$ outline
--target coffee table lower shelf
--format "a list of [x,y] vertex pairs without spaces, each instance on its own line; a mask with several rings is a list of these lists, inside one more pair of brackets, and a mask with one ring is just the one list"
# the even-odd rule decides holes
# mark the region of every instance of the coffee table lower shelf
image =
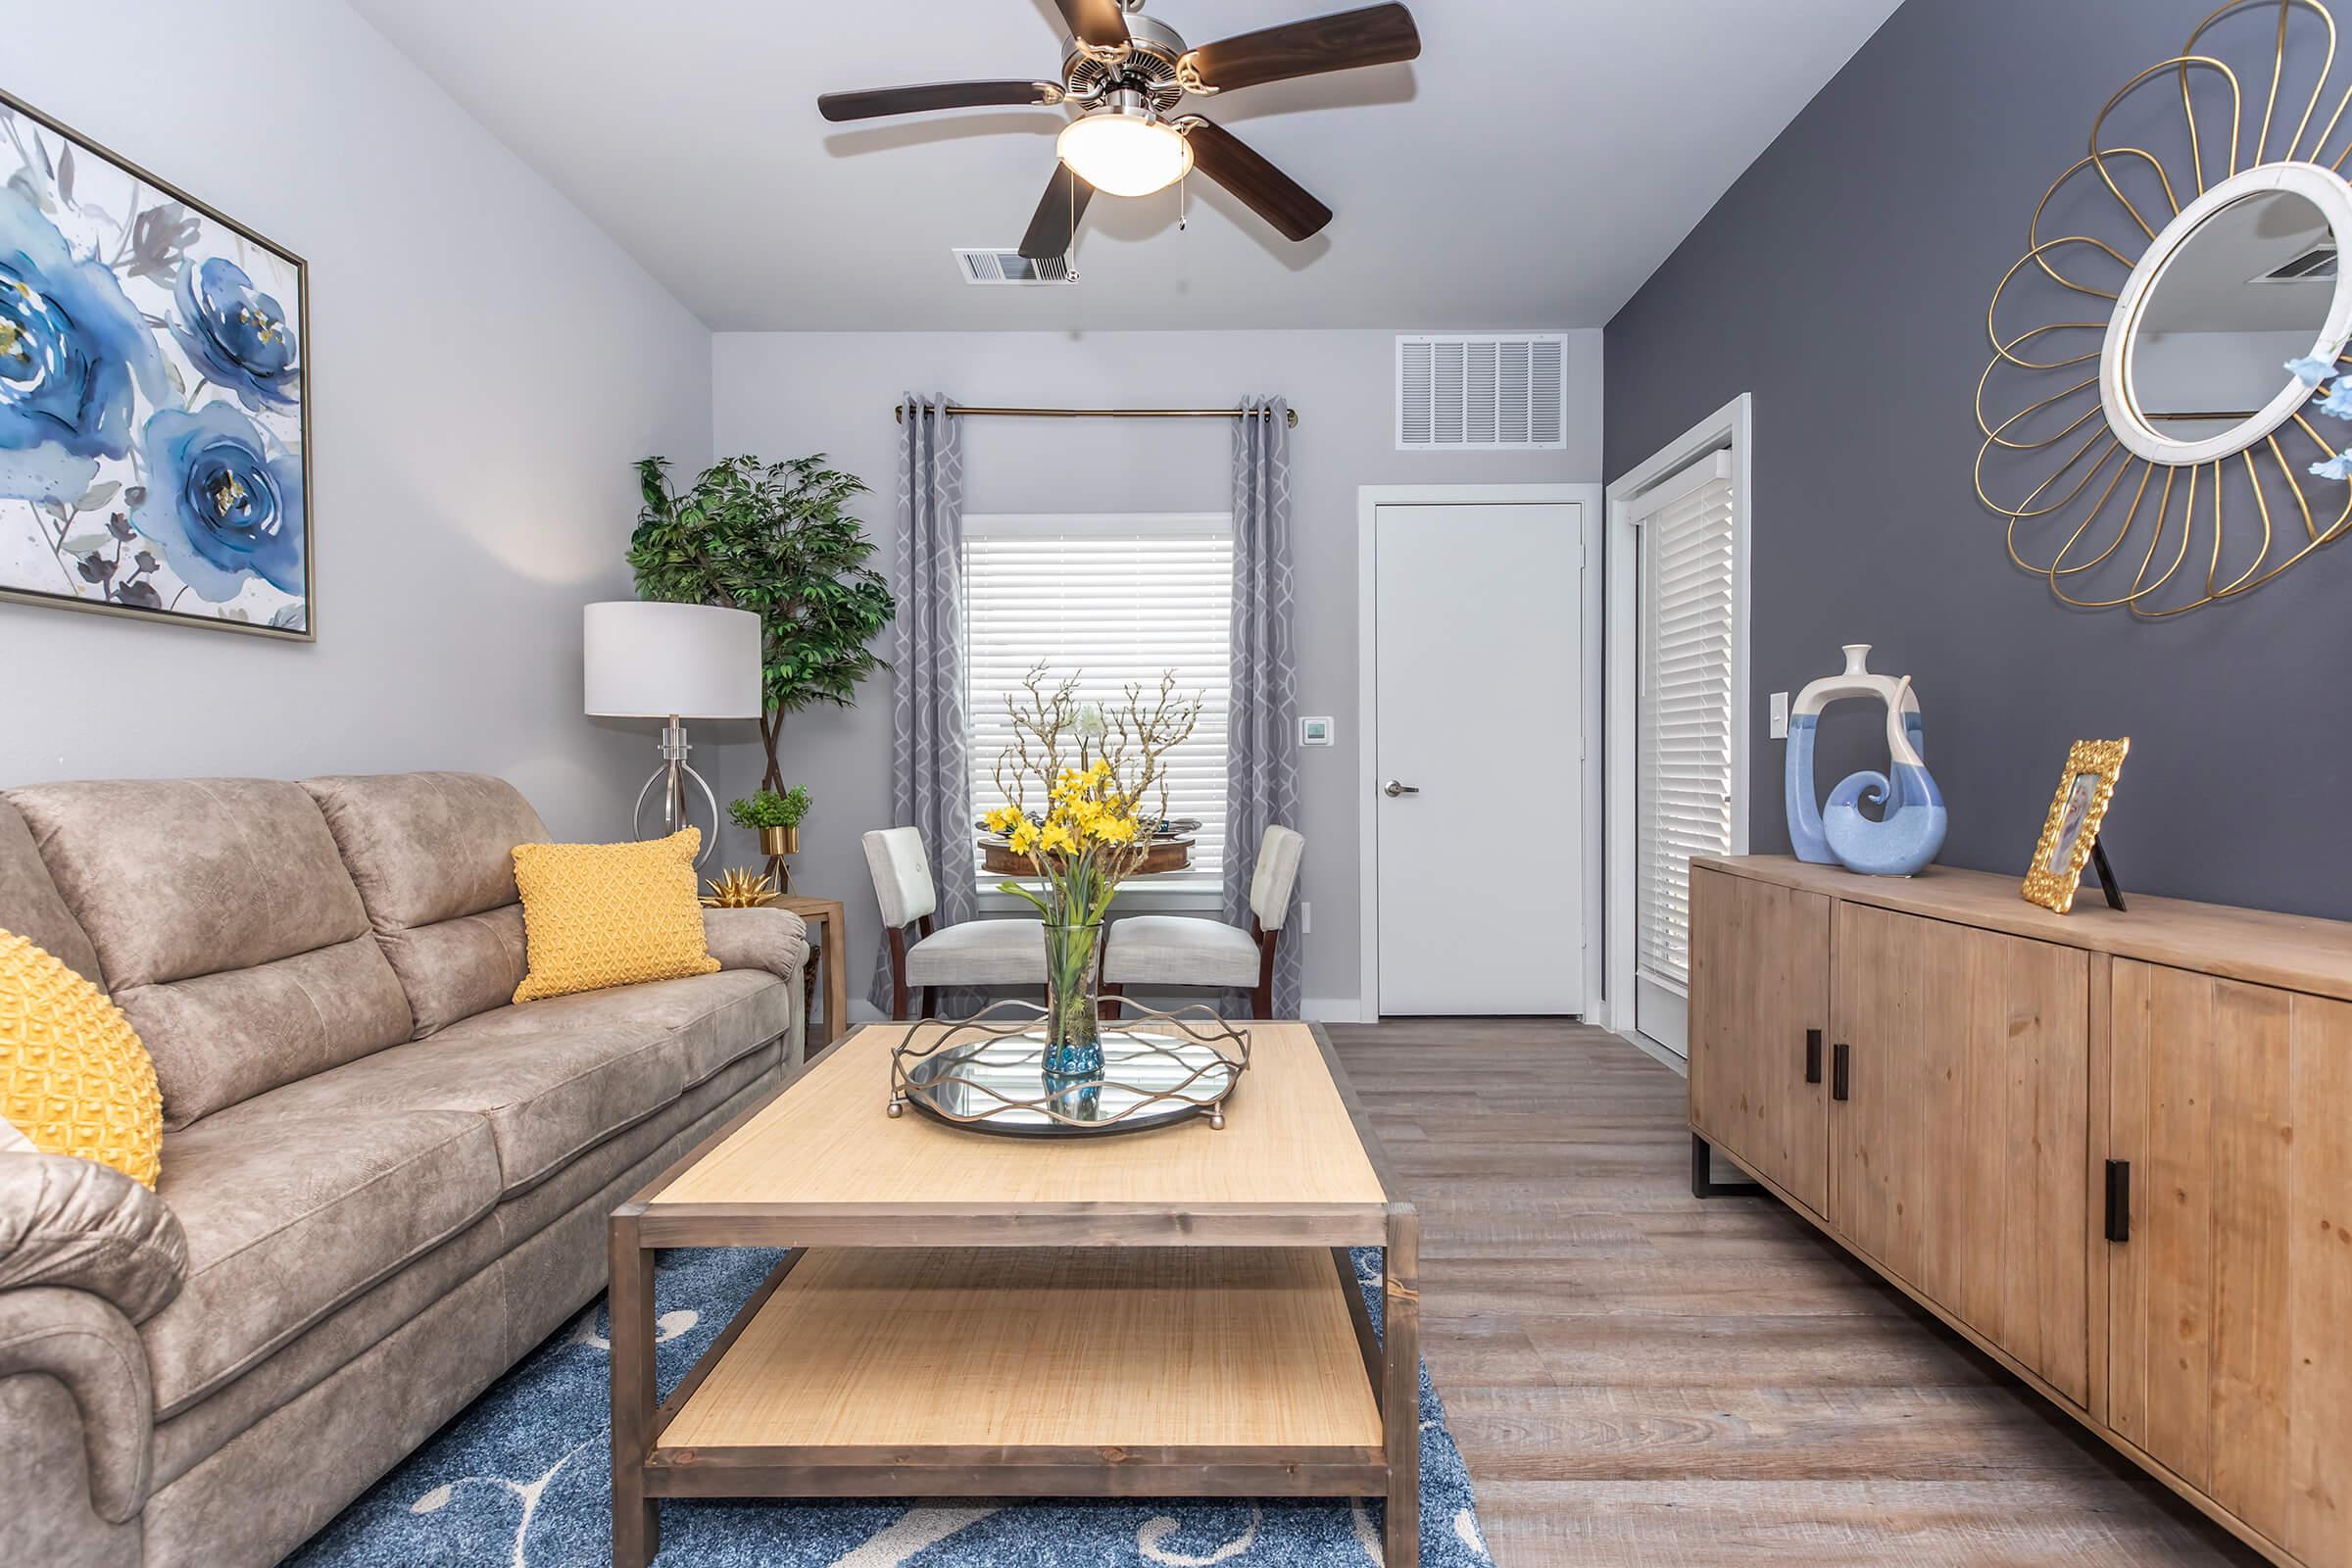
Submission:
[[814,1249],[792,1253],[658,1412],[642,1484],[647,1497],[941,1495],[1386,1495],[1390,1479],[1376,1391],[1380,1356],[1344,1249],[951,1250]]
[[662,1406],[644,1475],[651,1497],[856,1497],[859,1495],[1387,1495],[1389,1479],[1376,1388],[1378,1352],[1346,1250],[1307,1249],[808,1249],[788,1257]]

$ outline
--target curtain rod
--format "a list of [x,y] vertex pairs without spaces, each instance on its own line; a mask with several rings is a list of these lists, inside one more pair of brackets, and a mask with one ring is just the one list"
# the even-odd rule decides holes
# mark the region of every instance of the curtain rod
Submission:
[[[1021,407],[993,407],[949,405],[947,413],[960,416],[1020,416],[1073,418],[1187,418],[1258,416],[1263,411],[1235,409],[1087,409]],[[1287,411],[1287,425],[1295,429],[1298,422],[1298,412],[1294,408]],[[894,420],[903,424],[907,406],[894,405]]]

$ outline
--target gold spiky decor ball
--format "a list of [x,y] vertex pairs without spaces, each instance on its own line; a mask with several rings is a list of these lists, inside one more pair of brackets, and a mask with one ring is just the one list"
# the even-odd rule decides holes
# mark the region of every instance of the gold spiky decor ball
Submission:
[[709,891],[700,901],[704,907],[757,907],[771,904],[779,896],[771,878],[747,868],[730,868],[720,878],[708,882]]

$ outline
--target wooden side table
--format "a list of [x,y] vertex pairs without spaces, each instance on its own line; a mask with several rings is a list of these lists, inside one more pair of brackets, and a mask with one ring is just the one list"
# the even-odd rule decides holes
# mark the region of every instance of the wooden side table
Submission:
[[800,916],[812,933],[812,959],[819,965],[823,987],[823,1035],[820,1042],[811,1028],[808,1053],[841,1040],[847,1029],[848,996],[846,911],[842,902],[788,894],[775,898],[768,906],[786,909]]

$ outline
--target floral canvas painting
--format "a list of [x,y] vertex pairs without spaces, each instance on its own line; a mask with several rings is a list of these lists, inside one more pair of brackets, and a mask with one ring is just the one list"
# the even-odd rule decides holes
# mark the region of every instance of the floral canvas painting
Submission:
[[2,93],[0,97],[0,598],[209,624],[305,641],[313,636],[312,556],[307,477],[307,326],[303,261]]

